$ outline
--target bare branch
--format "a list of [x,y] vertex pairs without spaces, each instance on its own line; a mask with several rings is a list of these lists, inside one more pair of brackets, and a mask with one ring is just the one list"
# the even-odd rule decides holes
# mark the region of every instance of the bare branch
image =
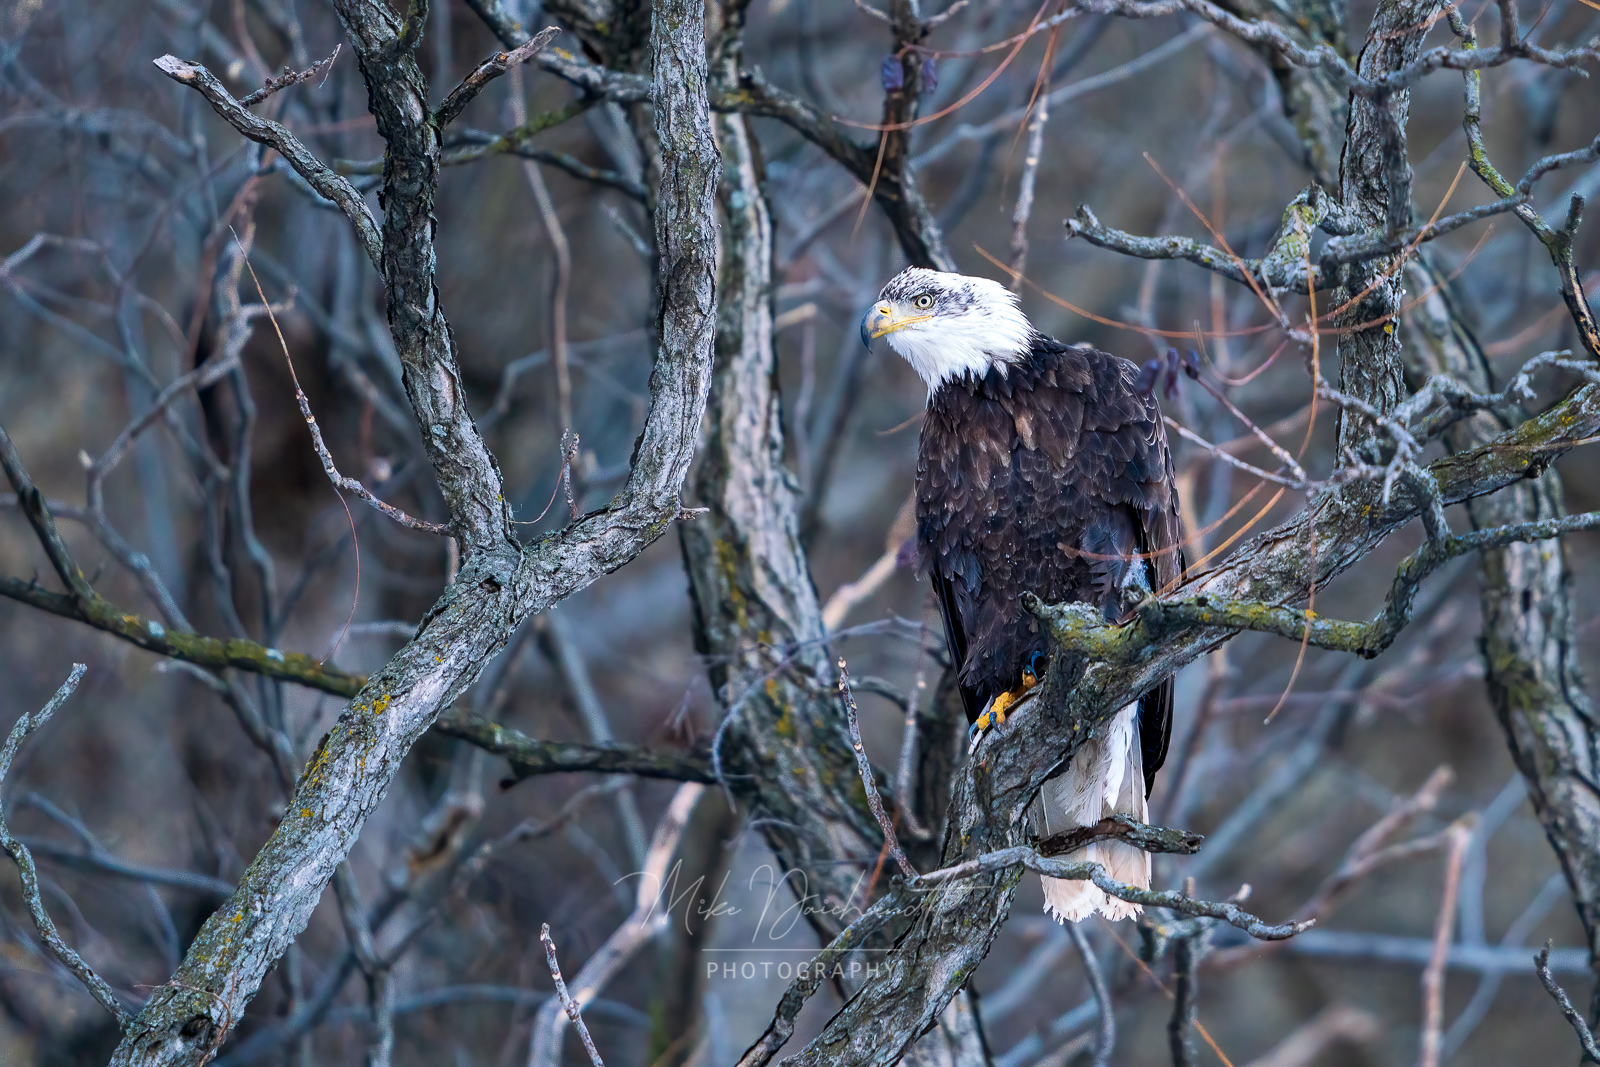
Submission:
[[1067,854],[1094,842],[1104,840],[1120,840],[1151,853],[1192,855],[1198,852],[1204,840],[1203,836],[1189,831],[1148,825],[1119,813],[1105,818],[1092,826],[1078,827],[1043,839],[1037,847],[1041,855],[1051,857]]
[[1330,620],[1310,611],[1204,596],[1175,600],[1151,600],[1140,608],[1137,624],[1127,628],[1105,624],[1096,613],[1081,611],[1078,605],[1047,606],[1031,594],[1024,594],[1024,605],[1050,624],[1060,646],[1110,661],[1128,661],[1143,646],[1144,634],[1166,633],[1174,627],[1199,626],[1272,633],[1319,647],[1373,657],[1385,650],[1410,620],[1415,595],[1423,579],[1447,561],[1467,553],[1518,542],[1551,539],[1569,531],[1600,528],[1600,511],[1574,516],[1479,530],[1427,544],[1401,563],[1384,608],[1367,624]]
[[334,51],[325,59],[299,72],[294,72],[287,69],[280,77],[269,79],[262,88],[250,93],[239,101],[240,105],[247,108],[261,102],[281,90],[299,82],[310,80],[320,76],[325,77],[337,58],[342,48],[342,44],[336,44]]
[[846,927],[805,966],[796,968],[797,976],[780,999],[769,1026],[738,1062],[737,1067],[766,1067],[792,1036],[796,1018],[805,1004],[832,971],[837,961],[860,946],[868,937],[888,922],[901,910],[910,906],[903,891],[895,890],[885,895]]
[[[61,938],[42,901],[36,868],[30,850],[13,836],[0,809],[0,845],[16,864],[21,880],[24,899],[42,940],[56,958],[73,973],[89,992],[115,1019],[120,1029],[126,1029],[132,1019],[119,1002],[108,984]],[[10,733],[0,756],[0,783],[2,783],[21,744],[31,733],[43,726],[74,692],[87,669],[85,664],[74,664],[68,678],[44,707],[32,714],[24,713]]]
[[1099,1031],[1094,1049],[1094,1067],[1109,1067],[1116,1040],[1116,1015],[1110,992],[1100,966],[1081,923],[1073,922],[1067,924],[1067,930],[1081,957],[1099,1016]]
[[710,373],[715,314],[715,192],[719,169],[707,102],[703,5],[687,0],[658,2],[652,24],[654,124],[665,150],[657,222],[661,234],[659,354],[651,381],[651,408],[634,450],[629,483],[608,507],[521,551],[511,537],[510,514],[496,465],[471,420],[449,325],[438,303],[433,205],[440,151],[437,130],[417,105],[427,90],[412,50],[397,48],[395,16],[378,0],[336,0],[336,9],[360,57],[371,109],[394,162],[385,178],[383,264],[391,331],[426,452],[450,511],[462,558],[459,576],[419,625],[419,634],[374,675],[316,748],[280,823],[245,873],[235,896],[205,923],[175,977],[154,992],[112,1060],[118,1064],[200,1064],[230,1030],[267,972],[304,928],[324,888],[397,772],[404,755],[443,708],[472,683],[514,626],[632,559],[680,517],[678,497],[698,435]]
[[1557,1003],[1563,1015],[1572,1027],[1579,1040],[1583,1054],[1583,1062],[1600,1062],[1600,1050],[1588,1025],[1580,1013],[1575,1009],[1566,993],[1554,979],[1549,966],[1552,942],[1547,940],[1545,945],[1534,958],[1537,977],[1546,990]]
[[340,208],[354,227],[358,241],[376,268],[382,271],[384,243],[376,221],[361,194],[347,181],[324,164],[285,127],[274,121],[253,115],[202,65],[166,55],[153,61],[167,76],[200,92],[217,113],[245,137],[276,150],[317,193]]
[[920,876],[911,884],[913,889],[930,889],[952,882],[976,877],[1019,866],[1048,877],[1073,880],[1089,880],[1110,895],[1149,907],[1161,907],[1189,917],[1208,917],[1222,920],[1261,940],[1282,940],[1290,938],[1314,924],[1315,920],[1272,925],[1241,909],[1233,902],[1212,902],[1195,899],[1181,893],[1146,890],[1112,879],[1098,863],[1065,861],[1040,855],[1036,849],[1016,847],[986,854],[965,862]]
[[471,101],[491,82],[513,67],[526,63],[546,47],[560,32],[558,27],[547,27],[532,38],[508,52],[497,52],[484,60],[457,85],[434,112],[433,123],[441,129],[457,118]]
[[592,772],[607,774],[626,774],[655,779],[708,783],[716,781],[705,753],[655,749],[609,741],[584,743],[541,740],[528,737],[517,730],[474,717],[445,715],[436,722],[435,729],[442,733],[468,741],[485,750],[505,757],[510,763],[514,781],[551,773]]
[[909,881],[918,875],[901,848],[892,822],[883,805],[874,769],[864,750],[855,703],[851,690],[845,661],[842,656],[837,663],[839,674],[837,688],[845,709],[852,746],[868,803],[884,834],[884,846],[890,853],[903,874]]
[[1456,919],[1456,909],[1463,860],[1472,836],[1473,817],[1469,815],[1454,823],[1445,833],[1447,848],[1444,887],[1435,926],[1433,954],[1421,977],[1424,1007],[1419,1057],[1419,1067],[1438,1067],[1441,1052],[1443,1019],[1444,972]]
[[[1543,49],[1512,33],[1493,49],[1454,49],[1442,46],[1424,52],[1401,67],[1371,77],[1360,74],[1332,46],[1324,44],[1308,48],[1297,43],[1285,29],[1273,21],[1241,19],[1207,0],[1086,0],[1081,6],[1088,11],[1137,18],[1155,18],[1187,11],[1248,43],[1267,46],[1295,66],[1326,71],[1357,96],[1375,100],[1410,87],[1427,74],[1438,69],[1480,70],[1501,65],[1522,57],[1560,69],[1576,69],[1600,55],[1593,43],[1563,52]],[[1497,0],[1505,26],[1508,10],[1515,12],[1514,0]],[[1510,26],[1516,25],[1512,14]]]
[[556,953],[556,948],[550,935],[549,924],[541,924],[540,938],[545,950],[548,965],[562,1008],[577,1030],[594,1067],[605,1067],[587,1027],[582,1018],[578,1004],[573,1000],[562,977]]

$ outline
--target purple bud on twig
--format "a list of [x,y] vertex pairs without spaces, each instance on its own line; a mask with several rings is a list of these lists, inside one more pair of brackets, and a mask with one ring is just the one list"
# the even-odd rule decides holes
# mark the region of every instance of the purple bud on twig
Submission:
[[938,82],[936,66],[934,58],[930,56],[924,59],[921,68],[921,85],[924,92],[931,94],[937,90]]
[[1166,357],[1166,363],[1163,390],[1164,397],[1169,401],[1175,399],[1177,392],[1181,362],[1181,358],[1176,348],[1169,348]]
[[904,88],[904,73],[901,61],[897,55],[892,54],[884,57],[881,66],[881,74],[883,87],[886,92],[898,92]]
[[1193,380],[1199,380],[1199,355],[1193,350],[1189,350],[1181,361],[1181,368],[1188,377]]
[[1143,364],[1135,384],[1136,389],[1141,396],[1149,397],[1162,371],[1162,360],[1154,357]]

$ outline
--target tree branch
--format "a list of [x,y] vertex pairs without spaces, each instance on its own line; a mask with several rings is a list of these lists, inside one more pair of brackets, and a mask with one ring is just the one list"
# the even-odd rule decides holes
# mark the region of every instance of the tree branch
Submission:
[[[120,1029],[126,1030],[132,1018],[118,1001],[110,987],[60,936],[43,903],[40,893],[37,871],[29,849],[13,836],[0,809],[0,847],[15,861],[21,881],[24,900],[45,945],[56,958],[73,973],[89,992],[115,1019]],[[85,664],[74,664],[70,674],[47,704],[36,713],[24,713],[10,733],[0,755],[0,784],[4,780],[23,741],[33,732],[43,726],[74,692],[87,669]]]
[[477,434],[463,398],[450,330],[435,296],[432,202],[439,169],[439,137],[422,107],[427,87],[410,49],[397,48],[397,20],[380,0],[336,0],[336,11],[355,45],[390,163],[385,173],[383,262],[391,323],[412,405],[464,554],[458,577],[420,623],[418,635],[373,676],[323,739],[296,785],[282,821],[247,869],[234,896],[205,923],[174,979],[155,991],[112,1058],[119,1065],[191,1064],[199,1067],[232,1028],[266,973],[304,928],[325,886],[394,777],[406,752],[439,712],[472,682],[519,622],[629,561],[677,520],[679,493],[699,430],[709,376],[716,303],[714,196],[719,162],[707,105],[703,6],[691,0],[664,0],[655,6],[652,32],[654,117],[664,159],[657,223],[660,230],[661,349],[651,380],[651,406],[625,489],[609,507],[517,552],[495,464]]
[[557,27],[548,27],[535,36],[508,52],[498,52],[483,61],[454,88],[432,115],[434,124],[441,129],[457,118],[471,101],[490,83],[512,67],[527,62],[546,47],[560,32]]
[[533,739],[514,729],[474,717],[462,715],[441,717],[434,726],[438,732],[467,741],[489,752],[506,757],[511,766],[514,781],[551,773],[588,772],[627,774],[656,779],[709,783],[716,781],[707,754],[655,749],[615,742],[578,743]]
[[1138,888],[1111,878],[1098,863],[1069,861],[1042,856],[1034,848],[1016,847],[985,854],[974,859],[921,876],[910,884],[913,889],[937,886],[1021,866],[1047,877],[1091,881],[1108,894],[1133,903],[1167,909],[1189,917],[1208,917],[1222,920],[1261,940],[1284,940],[1312,926],[1315,919],[1274,925],[1266,923],[1231,902],[1210,902],[1196,899],[1177,892],[1161,892]]
[[358,241],[376,268],[383,270],[383,241],[376,221],[361,194],[347,181],[324,164],[284,126],[272,120],[256,116],[230,94],[217,78],[201,65],[166,54],[153,62],[168,77],[199,91],[219,115],[245,137],[276,150],[317,193],[340,208],[354,227]]

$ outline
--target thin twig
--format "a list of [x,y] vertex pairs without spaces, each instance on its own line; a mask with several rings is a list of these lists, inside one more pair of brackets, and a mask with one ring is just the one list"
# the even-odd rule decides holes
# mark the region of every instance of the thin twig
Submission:
[[[578,1013],[581,1008],[590,1004],[636,952],[665,929],[670,920],[666,890],[674,853],[696,803],[703,794],[704,786],[694,783],[680,784],[657,825],[640,871],[633,911],[581,967],[569,992],[555,965],[554,948],[548,937],[548,925],[542,934],[563,1008],[577,1027],[595,1067],[603,1067]],[[564,1024],[555,1002],[548,1002],[535,1021],[528,1062],[529,1067],[558,1067]]]
[[[558,424],[563,431],[563,452],[566,452],[565,434],[572,430],[572,394],[567,341],[567,306],[572,270],[571,246],[538,163],[531,158],[521,161],[525,178],[534,197],[544,231],[554,253],[554,274],[550,296],[549,317],[549,350],[555,377]],[[511,110],[513,121],[520,127],[527,123],[527,114],[520,69],[513,71]]]
[[901,745],[894,786],[894,799],[908,833],[918,840],[931,840],[931,832],[917,819],[911,794],[911,783],[917,743],[917,721],[919,700],[927,685],[926,676],[927,640],[929,629],[927,622],[927,604],[923,603],[922,626],[917,645],[916,669],[912,685],[905,702],[905,715]]
[[855,702],[850,688],[845,659],[841,657],[838,661],[839,676],[838,690],[846,711],[851,741],[867,801],[885,836],[885,842],[902,873],[908,881],[917,879],[918,875],[899,845],[892,821],[884,808],[878,789],[874,770],[864,751]]
[[1081,923],[1072,922],[1065,925],[1083,961],[1086,977],[1091,988],[1098,1012],[1099,1031],[1095,1046],[1094,1067],[1109,1067],[1116,1037],[1115,1011],[1108,986]]
[[1422,975],[1423,1023],[1420,1041],[1419,1067],[1439,1067],[1442,1043],[1444,976],[1454,927],[1462,864],[1472,837],[1473,816],[1469,815],[1453,824],[1447,832],[1448,848],[1445,871],[1445,882],[1435,928],[1432,955]]
[[1583,1017],[1573,1006],[1568,996],[1551,974],[1549,964],[1552,942],[1547,939],[1545,945],[1534,958],[1537,976],[1546,990],[1556,1001],[1560,1009],[1578,1037],[1583,1051],[1583,1062],[1600,1062],[1600,1050],[1590,1029]]
[[350,491],[379,511],[402,525],[419,531],[448,536],[451,532],[448,526],[419,520],[379,499],[358,480],[345,476],[336,468],[299,381],[283,334],[252,265],[246,256],[245,262],[275,330],[290,373],[298,404],[312,437],[315,450],[330,481],[336,488]]
[[562,1005],[568,1017],[577,1030],[594,1067],[605,1067],[586,1025],[583,1020],[578,1006],[573,1000],[562,977],[557,959],[556,948],[550,935],[549,924],[541,924],[540,938],[544,947],[549,969]]
[[1012,221],[1013,227],[1010,268],[1012,272],[1011,288],[1014,293],[1020,289],[1028,252],[1027,228],[1033,205],[1038,167],[1041,158],[1044,133],[1049,114],[1049,77],[1059,33],[1059,27],[1052,29],[1034,91],[1036,97],[1035,110],[1028,127],[1028,141]]
[[284,73],[279,77],[270,79],[259,89],[242,98],[239,102],[243,107],[249,107],[261,102],[281,90],[299,82],[310,80],[319,76],[326,76],[342,49],[342,44],[337,44],[332,53],[323,60],[299,72],[294,72],[286,68]]
[[[0,846],[17,863],[24,899],[42,940],[56,958],[73,973],[89,992],[115,1019],[120,1030],[126,1030],[132,1018],[118,1001],[110,986],[61,938],[42,901],[36,867],[29,849],[13,836],[0,809]],[[86,664],[73,664],[70,674],[47,704],[36,713],[23,715],[16,723],[0,753],[0,784],[4,781],[19,747],[29,735],[43,726],[74,692],[86,671]]]

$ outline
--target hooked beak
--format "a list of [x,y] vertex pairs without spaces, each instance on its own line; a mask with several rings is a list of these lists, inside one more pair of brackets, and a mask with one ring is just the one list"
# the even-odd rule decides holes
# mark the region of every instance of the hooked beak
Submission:
[[929,320],[933,316],[925,315],[908,316],[896,319],[892,307],[888,302],[880,302],[872,307],[863,318],[860,329],[861,338],[864,345],[870,349],[871,341],[911,325]]

